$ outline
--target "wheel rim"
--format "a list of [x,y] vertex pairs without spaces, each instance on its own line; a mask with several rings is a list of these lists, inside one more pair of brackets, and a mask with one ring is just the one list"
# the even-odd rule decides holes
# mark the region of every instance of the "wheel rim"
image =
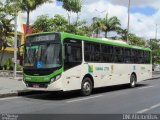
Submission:
[[91,90],[91,86],[89,82],[88,81],[84,83],[83,86],[83,90],[85,93],[89,93]]
[[131,85],[132,87],[135,86],[135,77],[136,76],[132,75],[131,80]]

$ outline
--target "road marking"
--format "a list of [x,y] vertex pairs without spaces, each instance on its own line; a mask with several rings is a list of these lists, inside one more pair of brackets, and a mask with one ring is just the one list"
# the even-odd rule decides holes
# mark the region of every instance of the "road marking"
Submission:
[[156,108],[160,106],[160,102],[159,104],[157,104],[153,106],[149,107],[152,109]]
[[16,99],[21,97],[7,97],[5,98],[0,98],[0,101],[7,100]]
[[67,101],[67,103],[75,102],[80,101],[91,99],[101,97],[105,95],[98,95],[96,96],[91,97],[87,97],[79,99],[78,99]]
[[160,107],[160,103],[155,105],[154,105],[148,108],[138,111],[137,113],[141,113],[139,114],[149,111],[158,107]]
[[147,86],[145,87],[141,87],[137,89],[143,89],[155,87],[156,86]]
[[145,112],[148,111],[149,111],[149,109],[144,109],[137,112],[138,113],[140,114]]

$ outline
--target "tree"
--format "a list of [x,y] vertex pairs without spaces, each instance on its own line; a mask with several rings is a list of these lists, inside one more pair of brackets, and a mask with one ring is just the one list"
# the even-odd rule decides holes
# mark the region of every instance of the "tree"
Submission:
[[143,38],[139,37],[138,38],[135,34],[131,34],[131,32],[128,36],[129,40],[129,44],[132,45],[143,47],[145,47],[145,40]]
[[93,17],[92,21],[93,20],[92,26],[91,24],[93,33],[95,32],[96,33],[96,37],[98,37],[99,34],[102,29],[102,19],[97,17]]
[[160,40],[154,39],[149,39],[151,40],[147,41],[147,47],[149,47],[152,51],[152,63],[155,64],[160,64]]
[[51,23],[54,23],[50,26],[52,26],[52,31],[59,32],[63,32],[67,31],[68,20],[67,22],[67,20],[64,16],[57,14],[53,17],[55,18],[51,18]]
[[12,5],[7,1],[4,2],[0,2],[0,50],[2,54],[1,53],[0,62],[0,66],[2,66],[2,62],[4,53],[4,51],[6,48],[8,44],[6,43],[8,43],[8,39],[12,37],[13,35],[10,33],[14,31],[13,30],[14,25],[12,24],[14,19],[15,11],[14,13],[15,7]]
[[42,16],[38,16],[35,22],[33,23],[32,28],[33,32],[32,30],[33,33],[43,32],[47,32],[51,31],[51,26],[52,24],[50,19],[48,15],[40,15]]
[[63,32],[67,31],[67,27],[68,23],[66,19],[66,18],[61,15],[58,14],[56,15],[52,18],[51,17],[50,19],[48,15],[44,15],[38,16],[38,17],[34,23],[32,27],[33,29],[33,33],[42,32],[48,32],[52,31],[57,32]]
[[78,34],[81,35],[90,37],[92,34],[92,28],[90,26],[84,25],[79,29],[79,30]]
[[23,11],[27,13],[27,19],[26,24],[27,28],[26,29],[26,33],[30,32],[29,31],[29,24],[30,12],[34,11],[35,9],[43,4],[49,2],[50,3],[53,1],[51,0],[9,0],[14,3]]
[[103,26],[102,27],[102,31],[106,32],[105,33],[105,37],[107,38],[107,33],[111,31],[117,31],[119,28],[121,24],[120,25],[120,20],[115,16],[109,18],[107,13],[106,16],[106,17],[102,19],[102,22]]
[[51,32],[49,31],[58,32],[66,32],[74,34],[82,35],[87,36],[91,36],[92,31],[91,28],[91,27],[86,25],[86,21],[85,20],[79,21],[76,23],[76,22],[69,25],[68,26],[68,22],[66,18],[61,15],[58,14],[53,17],[54,18],[49,18],[49,16],[48,15],[44,15],[38,16],[36,20],[32,26],[33,32],[33,33],[42,32]]
[[82,1],[80,0],[56,0],[59,1],[63,2],[63,8],[67,11],[68,19],[69,26],[71,23],[71,14],[72,12],[77,14],[76,26],[78,24],[79,14],[79,12],[81,12],[82,5]]
[[73,23],[67,26],[67,31],[66,32],[74,34],[76,34],[84,36],[91,36],[92,32],[91,27],[86,25],[86,21],[84,20],[80,21],[77,22],[79,23]]
[[127,41],[128,32],[127,29],[125,29],[119,28],[117,31],[117,32],[121,37],[122,40]]

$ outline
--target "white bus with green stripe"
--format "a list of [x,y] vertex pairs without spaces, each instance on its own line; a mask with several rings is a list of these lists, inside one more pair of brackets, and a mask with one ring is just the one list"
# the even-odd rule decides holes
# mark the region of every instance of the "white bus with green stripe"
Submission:
[[101,39],[82,36],[61,32],[59,33],[48,32],[44,33],[41,33],[29,35],[26,38],[24,49],[24,65],[23,69],[24,73],[23,78],[23,82],[27,88],[31,90],[54,91],[63,91],[80,90],[83,95],[90,95],[93,89],[96,88],[115,85],[125,84],[129,83],[131,87],[135,87],[136,83],[141,81],[152,77],[152,67],[151,50],[148,48],[142,48],[133,46],[126,44],[115,42],[108,40],[103,40]]

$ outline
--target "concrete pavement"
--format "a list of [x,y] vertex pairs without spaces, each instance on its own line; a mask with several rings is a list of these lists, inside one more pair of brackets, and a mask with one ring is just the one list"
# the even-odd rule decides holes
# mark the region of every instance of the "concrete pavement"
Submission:
[[[20,76],[18,77],[16,78],[18,79],[13,79],[13,77],[0,77],[0,98],[5,97],[13,96],[17,96],[17,95],[22,93],[24,95],[25,93],[29,94],[29,92],[32,93],[34,93],[26,90],[24,85],[23,84],[21,80],[22,80],[22,77]],[[153,76],[152,79],[156,79],[160,78],[160,72],[153,72]]]
[[23,85],[21,80],[23,79],[21,78],[14,79],[11,77],[0,77],[0,97],[5,97],[18,95],[18,92],[22,91],[26,90],[25,89],[24,85]]

